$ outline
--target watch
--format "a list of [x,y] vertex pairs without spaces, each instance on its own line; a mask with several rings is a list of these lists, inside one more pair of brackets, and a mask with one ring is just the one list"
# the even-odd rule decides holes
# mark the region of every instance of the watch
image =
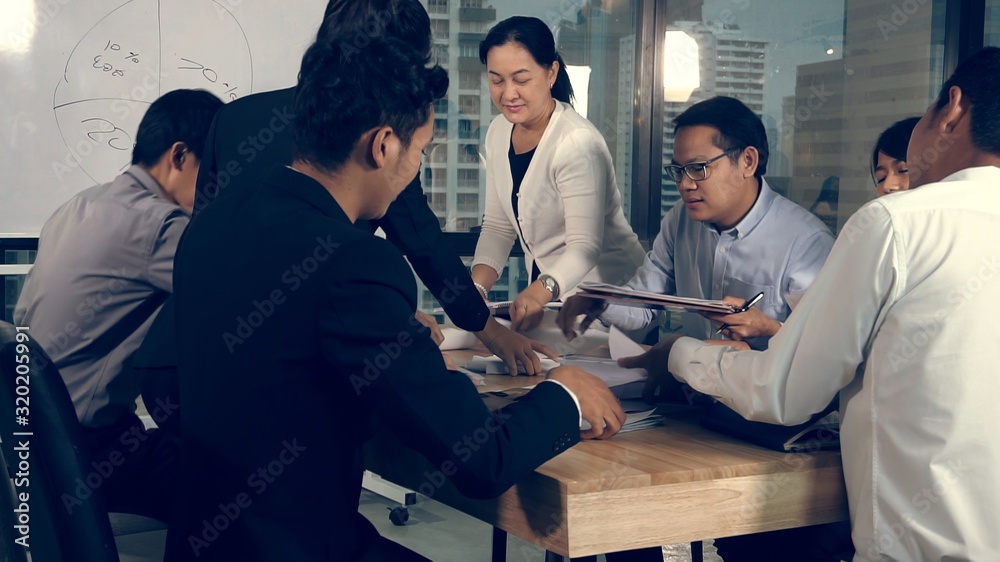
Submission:
[[555,300],[559,297],[560,289],[558,283],[551,275],[545,274],[541,274],[538,278],[544,288],[552,294],[551,300]]

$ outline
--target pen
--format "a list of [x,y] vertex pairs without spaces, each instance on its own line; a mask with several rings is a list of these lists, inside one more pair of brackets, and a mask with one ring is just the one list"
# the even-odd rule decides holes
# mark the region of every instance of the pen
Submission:
[[[742,313],[747,311],[763,298],[765,292],[759,292],[753,297],[745,302],[741,308],[734,311],[734,314],[738,313]],[[720,334],[730,326],[727,324],[723,324],[715,333],[716,335]]]

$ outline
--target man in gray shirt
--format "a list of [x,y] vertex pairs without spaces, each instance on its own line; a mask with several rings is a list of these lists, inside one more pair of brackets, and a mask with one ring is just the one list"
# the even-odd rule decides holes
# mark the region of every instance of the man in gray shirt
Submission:
[[[70,199],[49,218],[41,231],[37,258],[17,303],[14,320],[27,327],[60,371],[82,424],[93,470],[74,496],[62,498],[70,511],[99,489],[112,509],[164,519],[170,501],[177,444],[162,432],[146,431],[135,413],[140,380],[128,366],[130,355],[138,348],[158,310],[172,290],[173,257],[192,210],[200,158],[210,124],[222,101],[204,90],[177,90],[163,95],[149,107],[139,126],[131,167],[111,182],[89,188]],[[167,399],[146,406],[158,423],[176,414],[176,404]]]

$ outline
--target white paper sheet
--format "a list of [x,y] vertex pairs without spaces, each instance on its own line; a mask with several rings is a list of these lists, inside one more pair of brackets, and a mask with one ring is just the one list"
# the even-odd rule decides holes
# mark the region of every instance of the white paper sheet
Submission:
[[616,361],[623,357],[630,357],[643,354],[645,350],[642,346],[634,341],[616,327],[612,326],[609,332],[609,347],[611,358]]

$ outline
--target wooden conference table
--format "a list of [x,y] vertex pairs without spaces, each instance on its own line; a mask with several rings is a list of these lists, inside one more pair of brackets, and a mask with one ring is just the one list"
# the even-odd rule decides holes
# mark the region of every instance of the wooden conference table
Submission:
[[[433,476],[436,469],[421,456],[384,433],[371,442],[366,451],[367,469],[394,483],[410,488],[558,555],[578,557],[645,547],[682,543],[847,520],[848,510],[840,453],[829,451],[804,455],[775,452],[701,428],[694,413],[668,415],[664,426],[616,435],[608,440],[582,442],[547,462],[500,497],[492,500],[473,500],[461,495],[453,485]],[[480,392],[508,389],[533,384],[529,377],[487,376],[487,387],[480,387]]]

